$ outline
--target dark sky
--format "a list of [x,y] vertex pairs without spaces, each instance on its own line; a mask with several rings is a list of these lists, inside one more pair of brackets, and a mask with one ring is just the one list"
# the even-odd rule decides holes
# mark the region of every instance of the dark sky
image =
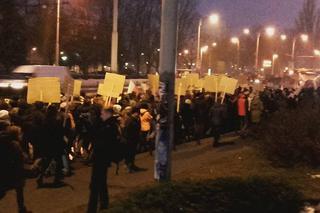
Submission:
[[248,27],[261,24],[270,25],[270,24],[286,29],[294,26],[294,21],[300,9],[302,8],[303,0],[198,0],[201,1],[200,10],[202,15],[206,15],[212,12],[217,12],[221,14],[223,20],[227,25],[233,29],[232,31],[238,31],[244,27]]

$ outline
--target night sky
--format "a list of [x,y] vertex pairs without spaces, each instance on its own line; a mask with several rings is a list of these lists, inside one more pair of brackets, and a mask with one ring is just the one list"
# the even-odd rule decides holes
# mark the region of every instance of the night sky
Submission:
[[286,29],[294,26],[294,21],[299,11],[302,8],[303,0],[198,0],[201,1],[200,10],[202,15],[206,15],[212,12],[217,12],[222,15],[222,20],[234,31],[239,31],[244,27],[248,27],[261,24],[267,25],[270,24]]

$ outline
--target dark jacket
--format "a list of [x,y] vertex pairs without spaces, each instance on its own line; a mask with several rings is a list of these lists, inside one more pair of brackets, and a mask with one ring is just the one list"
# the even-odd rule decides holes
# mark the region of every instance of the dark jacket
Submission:
[[108,166],[115,159],[117,155],[119,150],[118,151],[120,141],[120,137],[119,126],[116,116],[111,118],[105,121],[100,121],[95,128],[94,136],[93,141],[93,162],[96,163],[106,163]]
[[23,186],[24,184],[24,173],[23,171],[24,159],[22,150],[18,142],[14,141],[13,137],[5,132],[0,132],[0,170],[2,171],[0,175],[0,198],[7,190]]
[[211,125],[214,126],[220,126],[222,125],[225,118],[226,113],[226,109],[225,109],[224,105],[223,105],[219,103],[213,103],[215,104],[211,107],[210,112]]
[[132,144],[136,144],[139,142],[140,138],[140,134],[141,126],[140,119],[138,118],[132,117],[134,116],[129,116],[129,117],[125,125],[125,127],[123,131],[123,135],[127,144],[129,145]]
[[46,157],[54,156],[58,155],[62,155],[64,152],[65,145],[64,140],[63,116],[61,114],[57,114],[57,115],[53,117],[49,117],[47,116],[44,123],[43,132],[45,135],[45,141],[41,141],[41,154]]

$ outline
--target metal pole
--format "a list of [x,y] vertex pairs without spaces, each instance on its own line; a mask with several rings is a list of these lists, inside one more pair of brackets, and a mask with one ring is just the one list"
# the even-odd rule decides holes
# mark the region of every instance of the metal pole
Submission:
[[272,76],[274,76],[275,62],[275,58],[273,55],[272,60]]
[[296,37],[293,39],[292,50],[291,57],[292,65],[292,69],[294,72],[295,68],[295,51],[297,38]]
[[117,72],[118,70],[118,16],[119,4],[118,0],[113,0],[113,24],[112,41],[111,59],[111,71],[113,72]]
[[201,64],[200,60],[202,59],[200,59],[201,55],[200,57],[201,51],[201,33],[202,23],[202,19],[199,20],[198,31],[198,35],[197,48],[197,52],[196,67],[197,71],[198,69],[199,74],[201,74]]
[[256,48],[255,61],[255,66],[256,70],[258,70],[259,62],[259,49],[260,43],[261,33],[258,33],[257,40]]
[[59,66],[60,52],[60,14],[61,0],[57,0],[57,13],[56,30],[56,36],[55,53],[55,61],[54,65]]
[[177,22],[178,0],[162,0],[161,34],[160,50],[161,48],[160,57],[160,106],[159,111],[160,117],[158,121],[157,130],[155,160],[155,179],[159,181],[167,181],[171,179],[171,155],[174,138],[174,124],[175,106],[174,95],[175,81],[176,59],[177,31]]
[[237,66],[239,69],[240,65],[240,39],[237,43]]

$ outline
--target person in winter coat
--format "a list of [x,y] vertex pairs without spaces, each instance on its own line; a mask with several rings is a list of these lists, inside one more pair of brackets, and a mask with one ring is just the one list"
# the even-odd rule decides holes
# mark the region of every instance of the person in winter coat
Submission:
[[221,133],[222,128],[225,117],[226,111],[225,106],[218,101],[218,102],[213,104],[213,105],[210,109],[210,115],[212,131],[213,141],[213,147],[217,147],[219,145]]
[[192,108],[192,102],[190,99],[186,99],[184,104],[182,105],[181,110],[182,121],[185,128],[185,129],[187,140],[191,140],[191,137],[193,133],[194,120],[194,116]]
[[2,172],[0,176],[0,201],[4,197],[6,192],[13,189],[16,191],[16,196],[19,212],[20,213],[28,213],[24,203],[24,191],[23,193],[25,181],[24,168],[24,157],[22,149],[18,141],[19,137],[20,128],[11,126],[12,127],[2,125],[0,128],[0,169]]
[[151,130],[152,126],[152,121],[153,117],[149,111],[148,112],[148,108],[147,104],[142,104],[140,109],[140,113],[141,131],[141,146],[139,150],[139,151],[143,151],[142,148],[144,148],[144,149],[149,147],[150,149],[150,144],[148,144],[148,136]]
[[123,131],[123,135],[125,139],[127,146],[126,164],[128,168],[128,172],[130,173],[135,171],[139,169],[138,168],[135,164],[135,156],[137,151],[137,147],[140,139],[140,135],[141,125],[139,115],[140,114],[139,109],[134,107],[131,111],[132,112],[127,112],[127,117]]
[[238,114],[240,121],[240,129],[241,131],[245,129],[247,125],[247,104],[248,106],[247,101],[245,95],[241,93],[239,96],[237,104],[238,104]]
[[42,162],[42,166],[39,178],[37,180],[38,187],[43,187],[43,179],[46,171],[53,159],[56,163],[56,166],[54,182],[54,186],[60,186],[64,185],[62,181],[63,176],[62,171],[63,166],[62,161],[62,157],[64,153],[65,144],[64,143],[64,134],[63,119],[63,115],[59,113],[58,109],[60,108],[56,105],[50,105],[47,110],[43,128],[43,132],[46,138],[43,142],[42,140],[41,150]]
[[256,124],[260,122],[261,118],[261,114],[262,114],[264,107],[263,109],[263,104],[258,95],[255,95],[252,100],[251,103],[251,120],[252,124]]
[[93,140],[92,169],[90,187],[90,193],[88,206],[87,213],[93,213],[97,212],[98,198],[100,201],[100,209],[104,209],[108,208],[109,204],[109,200],[107,184],[107,174],[108,168],[115,157],[120,139],[120,135],[118,122],[117,118],[113,116],[113,112],[112,108],[110,108],[101,110],[101,119],[95,127],[94,135]]

